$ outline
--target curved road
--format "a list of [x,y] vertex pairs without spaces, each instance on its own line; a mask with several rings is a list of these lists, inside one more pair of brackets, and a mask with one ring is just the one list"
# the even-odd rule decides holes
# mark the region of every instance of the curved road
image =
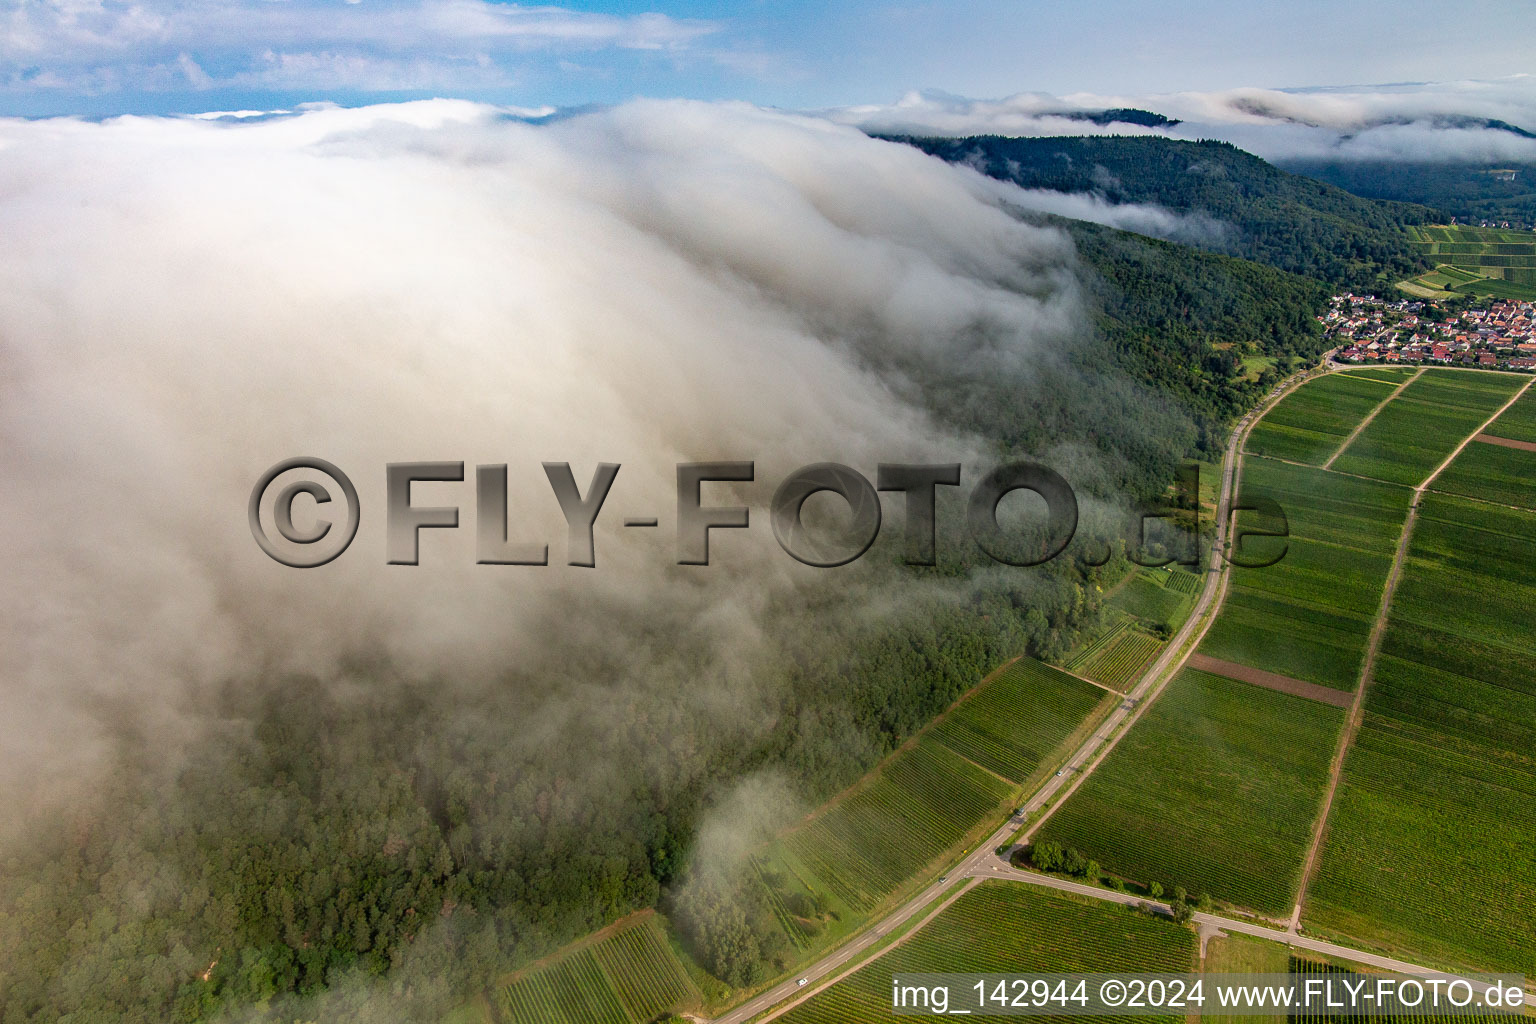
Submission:
[[[1324,354],[1321,366],[1294,375],[1275,387],[1261,404],[1241,419],[1229,439],[1217,507],[1218,513],[1206,585],[1185,624],[1123,700],[1066,762],[1062,770],[1048,780],[982,844],[948,874],[965,877],[1004,877],[1003,870],[1032,879],[1045,877],[1014,871],[995,852],[1010,840],[1029,817],[1060,795],[1064,801],[1096,767],[1129,727],[1135,723],[1198,644],[1225,595],[1227,576],[1224,552],[1231,519],[1226,515],[1241,466],[1242,445],[1254,423],[1280,398],[1309,379],[1332,371],[1331,352]],[[845,967],[932,905],[949,887],[948,883],[935,881],[881,920],[803,970],[796,977],[772,987],[714,1020],[716,1024],[741,1024],[783,1003],[774,1017],[848,973]],[[1082,886],[1093,895],[1113,896],[1117,894]],[[1043,816],[1024,838],[1040,827],[1050,815]]]

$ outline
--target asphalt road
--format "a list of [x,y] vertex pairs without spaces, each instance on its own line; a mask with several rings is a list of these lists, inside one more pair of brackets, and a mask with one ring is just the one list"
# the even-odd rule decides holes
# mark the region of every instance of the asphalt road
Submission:
[[[1060,794],[1065,800],[1113,747],[1126,728],[1132,726],[1186,659],[1209,624],[1211,611],[1225,596],[1227,576],[1224,552],[1232,518],[1219,515],[1212,546],[1208,579],[1195,606],[1182,628],[1123,700],[1067,760],[1063,769],[1044,783],[1012,817],[946,875],[946,882],[935,881],[881,920],[797,974],[715,1019],[714,1024],[741,1024],[777,1007],[763,1022],[780,1015],[851,971],[861,956],[926,910],[938,911],[934,904],[951,889],[956,878],[998,878],[1045,886],[1122,904],[1149,902],[1134,896],[1013,868],[999,852],[1031,816]],[[1244,921],[1197,912],[1195,919],[1203,928],[1254,935],[1392,971],[1423,976],[1454,977],[1425,967]],[[1229,439],[1217,509],[1227,509],[1242,465],[1242,447],[1250,428],[1272,403],[1307,380],[1335,369],[1328,353],[1319,369],[1296,375],[1276,387],[1259,406],[1240,421]],[[1025,838],[1043,824],[1048,815],[1038,820]],[[948,894],[951,900],[960,892],[956,888]]]

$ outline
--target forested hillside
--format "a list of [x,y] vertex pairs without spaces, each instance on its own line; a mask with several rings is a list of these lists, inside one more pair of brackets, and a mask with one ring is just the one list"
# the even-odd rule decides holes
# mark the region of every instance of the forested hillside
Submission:
[[1338,286],[1364,290],[1379,288],[1425,268],[1400,228],[1436,220],[1434,210],[1412,204],[1364,199],[1336,187],[1280,169],[1227,143],[1216,141],[1189,142],[1147,137],[1019,138],[980,136],[963,138],[896,137],[951,162],[967,164],[993,177],[1032,189],[1096,193],[1113,203],[1155,204],[1180,213],[1205,215],[1217,222],[1203,246],[1214,251],[1245,257]]
[[[1102,340],[1115,364],[1175,399],[1200,425],[1202,450],[1213,456],[1224,444],[1226,423],[1250,407],[1298,360],[1315,358],[1324,348],[1323,334],[1315,318],[1325,307],[1330,290],[1320,282],[1246,260],[1201,252],[1184,246],[1082,222],[1069,222],[1082,259],[1097,272],[1093,280]],[[1274,361],[1258,374],[1246,373],[1245,356],[1271,357]]]
[[1295,161],[1283,165],[1289,170],[1342,188],[1357,195],[1375,199],[1409,201],[1438,209],[1446,220],[1450,217],[1475,224],[1483,220],[1510,221],[1513,226],[1536,227],[1536,164],[1528,163],[1346,161],[1342,162]]

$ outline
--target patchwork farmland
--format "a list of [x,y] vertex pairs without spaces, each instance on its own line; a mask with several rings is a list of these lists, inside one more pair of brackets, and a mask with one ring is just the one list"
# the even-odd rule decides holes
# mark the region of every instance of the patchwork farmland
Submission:
[[1339,456],[1332,468],[1338,471],[1416,487],[1470,434],[1525,383],[1521,378],[1500,374],[1430,371],[1407,385]]
[[[1293,907],[1331,776],[1330,767],[1358,685],[1415,488],[1525,383],[1517,377],[1431,371],[1390,371],[1377,381],[1338,372],[1309,383],[1276,405],[1280,428],[1266,431],[1268,416],[1252,431],[1241,487],[1244,500],[1267,496],[1284,510],[1286,539],[1252,538],[1242,544],[1248,558],[1286,551],[1279,563],[1263,567],[1232,567],[1228,594],[1192,662],[1082,786],[1044,825],[1036,839],[1074,847],[1128,881],[1180,886],[1265,915],[1283,915]],[[1518,498],[1517,460],[1535,453],[1477,443],[1461,456],[1473,470],[1492,462],[1498,470],[1477,476],[1484,491]],[[1509,409],[1513,432],[1536,429],[1530,405]],[[1239,517],[1243,529],[1276,530],[1282,525],[1250,510]],[[1466,474],[1446,473],[1446,486],[1467,489]]]
[[[1531,609],[1536,601],[1536,511],[1506,506],[1505,498],[1529,505],[1536,486],[1536,452],[1472,442],[1438,479],[1422,503],[1364,709],[1361,730],[1346,762],[1302,922],[1312,929],[1463,967],[1536,972],[1536,856],[1536,655],[1531,652]],[[1530,433],[1533,407],[1530,391],[1486,431],[1495,436]]]
[[[778,1018],[780,1024],[845,1024],[887,1019],[891,1013],[891,980],[894,974],[917,972],[1015,973],[1022,972],[1185,972],[1193,969],[1199,948],[1195,934],[1166,920],[1128,913],[1125,909],[1074,896],[1006,882],[985,881],[960,896],[929,923],[888,953]],[[1001,1022],[1018,1018],[972,1015],[968,1020]],[[1053,1017],[1062,1022],[1083,1018]]]
[[[1354,689],[1411,495],[1408,487],[1316,469],[1336,455],[1364,421],[1400,400],[1409,374],[1397,374],[1395,382],[1333,374],[1308,383],[1276,405],[1283,429],[1263,432],[1268,416],[1250,434],[1250,447],[1285,455],[1246,457],[1241,494],[1244,500],[1266,497],[1280,504],[1286,516],[1285,556],[1277,565],[1233,569],[1225,602],[1198,650],[1205,659],[1247,667],[1230,678],[1186,668],[1098,769],[1045,825],[1038,837],[1080,849],[1113,873],[1135,882],[1178,886],[1269,915],[1286,913],[1294,898],[1345,714],[1339,706]],[[1279,540],[1256,538],[1243,543],[1247,558],[1277,554]],[[1244,529],[1275,529],[1279,524],[1247,511],[1238,520]],[[1286,678],[1279,690],[1254,684],[1268,673]]]
[[[1238,547],[1249,555],[1286,548],[1278,564],[1232,569],[1219,610],[1187,662],[1098,762],[1080,750],[1068,767],[1090,773],[1077,784],[1059,779],[1037,799],[1064,794],[1029,835],[1093,858],[1111,889],[1144,886],[1157,894],[1177,887],[1259,915],[1279,939],[1333,955],[1337,948],[1307,937],[1320,933],[1361,947],[1446,966],[1526,970],[1536,934],[1523,913],[1536,889],[1529,851],[1536,845],[1536,666],[1522,613],[1536,597],[1536,556],[1497,563],[1498,545],[1536,534],[1536,510],[1485,498],[1519,496],[1525,457],[1535,458],[1536,398],[1514,402],[1526,381],[1517,377],[1389,369],[1327,375],[1299,390],[1353,376],[1348,386],[1322,388],[1309,415],[1331,441],[1296,459],[1248,451],[1242,478],[1242,499],[1272,498],[1285,512],[1285,539],[1261,536],[1278,523],[1251,506],[1238,518],[1259,534]],[[1058,958],[1103,955],[1055,940],[1062,930],[1004,904],[1049,901],[1094,906],[1078,895],[1014,885],[995,878],[989,843],[960,864],[962,875],[985,878],[853,974],[789,1007],[774,1019],[797,1022],[865,1020],[888,1013],[890,976],[901,972],[1072,969]],[[1109,666],[1141,658],[1142,615],[1198,586],[1199,573],[1139,570],[1111,600],[1111,629],[1067,661],[1072,672],[1097,678],[1136,671]],[[904,757],[933,744],[1010,782],[1027,769],[975,737],[1004,707],[957,707]],[[1440,405],[1405,450],[1385,445],[1377,426],[1400,401]],[[1278,964],[1286,946],[1235,937],[1211,943],[1213,962]],[[1105,917],[1168,928],[1168,922],[1100,904]],[[850,951],[890,941],[878,927]],[[813,981],[838,968],[830,958],[815,965]],[[793,864],[793,832],[776,847]],[[1362,384],[1379,396],[1374,404],[1355,401]],[[747,1021],[755,1006],[722,1019]],[[1128,931],[1119,953],[1137,946]],[[798,880],[816,877],[799,862]],[[1416,572],[1442,577],[1416,584]]]
[[1456,226],[1410,226],[1405,229],[1420,251],[1436,266],[1434,270],[1415,279],[1412,283],[1436,293],[1456,292],[1516,299],[1536,299],[1536,239],[1531,232]]
[[[1121,691],[1140,676],[1145,667],[1162,648],[1162,641],[1145,630],[1133,618],[1124,618],[1067,661],[1063,666],[1074,673],[1100,682]],[[1191,574],[1180,572],[1179,576],[1198,579]]]
[[1290,394],[1277,404],[1250,433],[1246,450],[1251,453],[1319,466],[1337,450],[1351,430],[1390,395],[1392,387],[1402,381],[1384,381],[1369,377],[1341,373],[1330,375],[1314,381]]

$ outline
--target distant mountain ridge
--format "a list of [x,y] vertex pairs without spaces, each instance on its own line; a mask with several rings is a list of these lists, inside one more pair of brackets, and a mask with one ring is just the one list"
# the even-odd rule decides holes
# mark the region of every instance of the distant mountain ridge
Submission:
[[915,147],[949,162],[966,164],[991,177],[1031,189],[1096,194],[1113,203],[1153,204],[1181,214],[1204,214],[1234,229],[1202,246],[1212,251],[1248,258],[1341,287],[1362,290],[1377,289],[1427,268],[1401,228],[1406,225],[1436,222],[1444,215],[1424,205],[1366,199],[1338,187],[1283,170],[1230,144],[1218,141],[1185,141],[1145,136],[1103,136],[1020,138],[985,136],[958,138],[883,136]]
[[1110,108],[1097,111],[1071,111],[1050,115],[1059,116],[1071,120],[1085,121],[1100,126],[1106,126],[1118,123],[1139,125],[1144,127],[1167,128],[1182,124],[1181,120],[1168,117],[1162,114],[1138,108]]

